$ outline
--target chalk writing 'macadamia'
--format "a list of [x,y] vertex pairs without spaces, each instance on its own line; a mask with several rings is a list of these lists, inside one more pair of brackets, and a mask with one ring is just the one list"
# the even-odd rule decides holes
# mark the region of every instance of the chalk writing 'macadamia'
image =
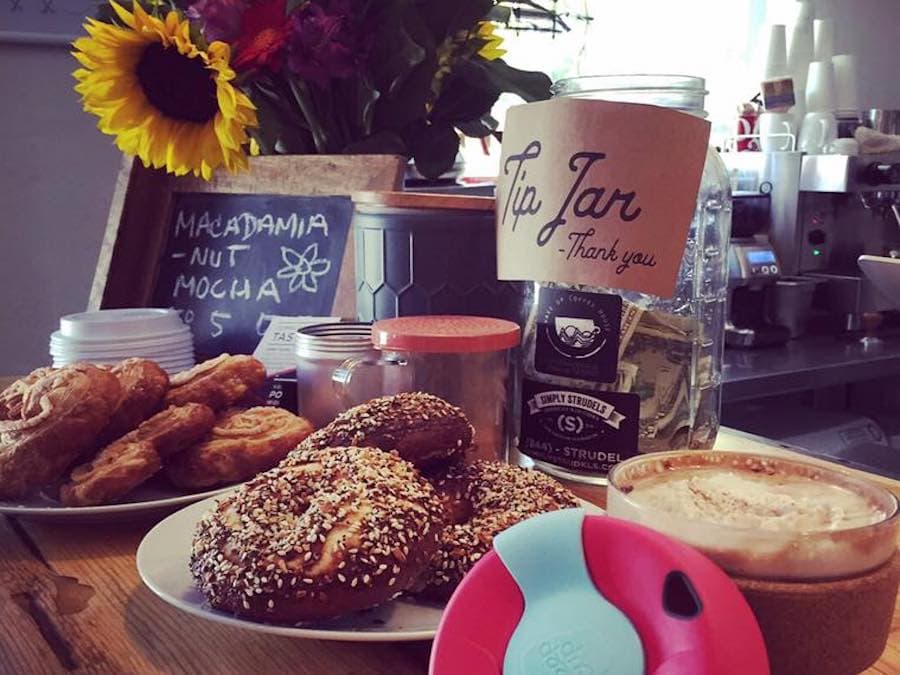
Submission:
[[222,214],[211,215],[208,210],[198,214],[190,211],[178,210],[174,225],[174,237],[185,236],[190,239],[207,238],[215,239],[229,237],[245,241],[257,236],[284,237],[298,239],[310,234],[315,230],[319,230],[327,237],[329,233],[327,221],[323,214],[313,214],[307,219],[294,212],[286,218],[270,214],[256,215],[247,211],[223,221]]

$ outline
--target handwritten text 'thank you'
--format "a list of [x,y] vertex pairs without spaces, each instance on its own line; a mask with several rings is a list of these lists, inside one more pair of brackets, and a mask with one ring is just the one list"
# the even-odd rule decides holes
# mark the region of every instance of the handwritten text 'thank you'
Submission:
[[[576,224],[584,219],[602,220],[608,217],[622,223],[638,223],[642,211],[636,191],[589,184],[591,168],[608,158],[605,153],[598,151],[577,151],[570,156],[567,165],[569,176],[566,180],[567,190],[559,205],[553,207],[554,217],[540,224],[535,236],[535,242],[539,248],[554,244],[568,261],[583,259],[614,264],[614,272],[619,276],[634,266],[653,267],[657,266],[656,255],[653,251],[620,249],[620,239],[613,236],[602,237],[592,225],[577,231],[567,227],[571,218]],[[509,226],[515,232],[521,218],[530,221],[544,210],[538,186],[528,180],[529,165],[540,159],[542,148],[541,141],[531,140],[522,151],[507,157],[502,168],[505,176],[511,176],[504,199],[505,203],[500,223],[501,227]],[[563,242],[557,232],[566,234]]]

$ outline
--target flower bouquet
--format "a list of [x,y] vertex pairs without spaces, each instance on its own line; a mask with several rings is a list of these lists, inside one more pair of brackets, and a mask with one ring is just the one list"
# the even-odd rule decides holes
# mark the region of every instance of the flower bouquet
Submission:
[[398,154],[412,157],[420,174],[435,178],[453,166],[462,134],[481,138],[494,132],[497,125],[489,110],[502,92],[512,92],[530,101],[549,97],[550,79],[544,74],[513,69],[500,58],[504,53],[494,24],[510,11],[493,0],[254,0],[136,1],[130,10],[112,1],[84,25],[88,35],[75,41],[73,54],[81,66],[74,73],[85,110],[98,116],[98,129],[115,137],[118,148],[152,166],[179,175],[190,173],[208,179],[222,165],[229,171],[245,170],[251,154]]

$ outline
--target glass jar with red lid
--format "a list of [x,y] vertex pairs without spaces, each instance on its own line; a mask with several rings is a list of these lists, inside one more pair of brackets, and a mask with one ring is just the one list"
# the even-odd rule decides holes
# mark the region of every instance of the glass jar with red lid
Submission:
[[[475,449],[472,458],[506,460],[511,430],[511,412],[509,408],[513,398],[509,391],[511,355],[519,346],[520,330],[517,324],[506,320],[483,317],[447,315],[392,318],[375,322],[372,327],[372,344],[381,353],[378,358],[361,357],[347,360],[335,378],[344,392],[351,392],[350,382],[359,368],[373,367],[384,369],[383,380],[386,394],[404,391],[423,391],[440,397],[461,408],[475,429]],[[348,404],[362,402],[347,400]]]

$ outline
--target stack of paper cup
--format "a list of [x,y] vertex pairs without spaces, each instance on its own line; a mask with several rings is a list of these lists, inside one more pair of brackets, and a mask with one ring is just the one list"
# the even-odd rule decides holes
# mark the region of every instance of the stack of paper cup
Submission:
[[786,37],[786,26],[779,24],[775,24],[770,27],[770,32],[764,76],[764,80],[771,80],[787,76],[789,72],[787,60]]
[[835,108],[835,81],[834,68],[830,59],[823,61],[814,61],[809,64],[806,91],[806,106],[807,112],[832,112]]
[[838,114],[857,115],[861,112],[858,87],[858,73],[856,56],[852,54],[842,54],[831,57],[834,73],[835,95],[835,109]]
[[835,52],[835,23],[833,19],[816,19],[814,22],[814,48],[813,53],[815,61],[829,61]]
[[113,364],[130,357],[143,357],[154,361],[171,374],[194,366],[193,337],[190,328],[182,322],[177,312],[172,309],[139,308],[135,309],[113,309],[67,315],[60,318],[60,329],[52,334],[50,340],[50,350],[54,367],[59,367],[78,361],[84,361],[100,365]]
[[800,131],[798,142],[798,149],[809,154],[820,154],[832,152],[832,145],[837,137],[837,122],[834,114],[835,100],[834,70],[831,60],[826,61],[815,61],[809,64],[806,92],[806,111]]
[[792,36],[788,58],[788,64],[790,73],[794,80],[795,94],[798,98],[798,103],[802,106],[809,64],[813,59],[813,8],[810,2],[798,2],[799,8],[798,15],[792,31]]

